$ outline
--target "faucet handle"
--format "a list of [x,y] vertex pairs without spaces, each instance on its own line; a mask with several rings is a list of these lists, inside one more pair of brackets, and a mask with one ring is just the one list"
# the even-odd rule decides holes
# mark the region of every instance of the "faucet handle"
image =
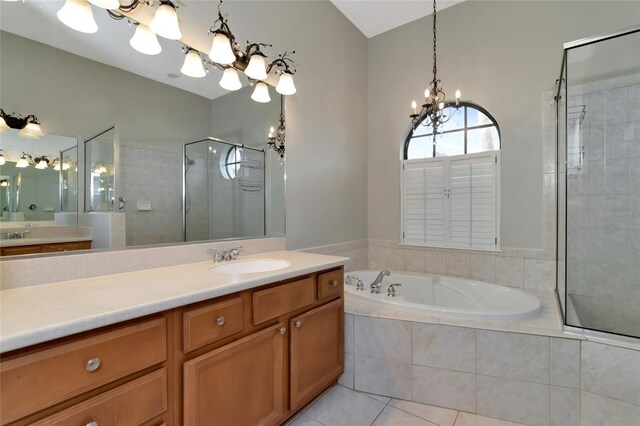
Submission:
[[395,297],[396,293],[395,292],[395,287],[399,287],[403,285],[400,283],[394,283],[390,285],[387,292],[387,296],[394,297]]
[[207,253],[213,255],[213,262],[220,262],[222,257],[222,255],[220,251],[217,249],[211,248],[206,250]]

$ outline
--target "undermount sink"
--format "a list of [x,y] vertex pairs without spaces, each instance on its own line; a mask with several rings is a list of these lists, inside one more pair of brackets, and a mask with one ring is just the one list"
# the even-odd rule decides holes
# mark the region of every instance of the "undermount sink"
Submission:
[[246,260],[234,261],[230,263],[219,264],[209,269],[215,272],[231,274],[254,273],[274,271],[290,266],[290,262],[283,260],[272,260],[261,259],[257,260]]

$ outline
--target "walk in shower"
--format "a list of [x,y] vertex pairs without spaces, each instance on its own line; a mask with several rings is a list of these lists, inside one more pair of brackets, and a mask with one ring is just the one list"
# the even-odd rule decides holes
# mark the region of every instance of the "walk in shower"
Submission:
[[561,75],[556,96],[557,119],[558,199],[558,291],[565,325],[640,338],[640,26],[615,33],[565,44]]
[[235,144],[212,138],[184,144],[184,198],[184,235],[185,241],[256,237],[265,236],[267,231],[266,198],[266,153],[264,149]]

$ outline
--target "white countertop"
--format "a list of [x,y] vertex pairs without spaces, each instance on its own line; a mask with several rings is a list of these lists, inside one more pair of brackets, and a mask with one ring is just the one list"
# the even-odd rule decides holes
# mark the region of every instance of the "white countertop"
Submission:
[[291,262],[288,267],[276,271],[244,274],[222,274],[209,269],[215,265],[210,261],[89,278],[0,291],[0,353],[6,352],[104,326],[244,290],[345,264],[347,258],[298,252],[280,251],[246,256],[240,256],[239,260],[258,259],[276,259]]
[[68,236],[54,237],[32,238],[10,239],[4,239],[0,240],[0,247],[6,247],[27,246],[32,245],[51,244],[71,242],[86,241],[91,241],[93,237],[89,236]]

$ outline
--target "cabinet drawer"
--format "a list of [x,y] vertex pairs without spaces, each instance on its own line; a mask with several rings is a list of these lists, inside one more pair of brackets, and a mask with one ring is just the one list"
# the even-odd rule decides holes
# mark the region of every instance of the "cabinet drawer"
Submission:
[[86,247],[86,242],[69,242],[65,243],[61,243],[49,244],[43,246],[43,252],[56,252],[73,251],[85,249],[90,247]]
[[188,311],[183,314],[184,338],[184,351],[185,353],[208,344],[219,340],[243,330],[243,297],[238,297],[230,300],[213,304],[200,308]]
[[69,408],[33,424],[36,425],[73,425],[84,426],[93,422],[100,426],[133,425],[139,425],[158,416],[167,410],[167,377],[166,368],[154,372]]
[[343,280],[344,276],[342,269],[324,273],[318,275],[318,299],[321,301],[336,298],[342,296],[343,292]]
[[167,355],[166,326],[164,317],[106,332],[78,341],[33,353],[0,363],[0,401],[1,423],[5,424],[42,409],[135,372],[164,361]]
[[315,294],[315,284],[312,276],[304,279],[281,285],[264,290],[258,291],[253,294],[253,323],[256,325],[269,320],[296,310],[313,303]]

